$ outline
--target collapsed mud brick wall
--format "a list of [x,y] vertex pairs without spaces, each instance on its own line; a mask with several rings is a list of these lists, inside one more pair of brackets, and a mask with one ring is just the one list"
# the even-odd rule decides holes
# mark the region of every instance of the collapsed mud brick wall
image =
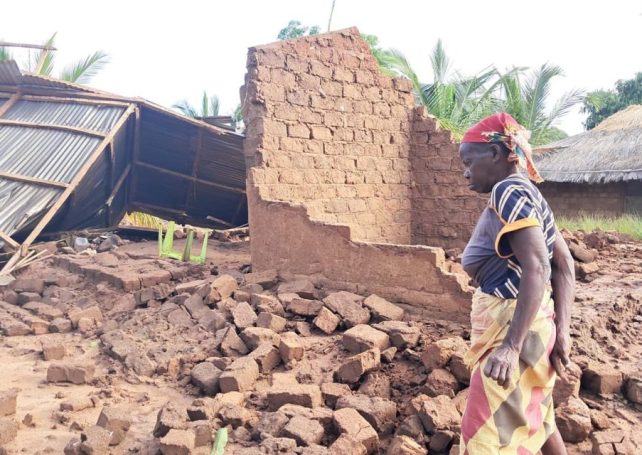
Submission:
[[429,306],[444,316],[463,318],[468,304],[466,277],[450,273],[442,248],[463,247],[483,206],[483,200],[466,191],[455,146],[449,133],[443,130],[415,104],[410,81],[382,76],[373,55],[355,28],[338,32],[268,45],[249,49],[247,80],[241,94],[246,128],[245,154],[248,165],[248,194],[253,266],[256,271],[271,269],[324,276],[335,286],[372,292],[411,303]]

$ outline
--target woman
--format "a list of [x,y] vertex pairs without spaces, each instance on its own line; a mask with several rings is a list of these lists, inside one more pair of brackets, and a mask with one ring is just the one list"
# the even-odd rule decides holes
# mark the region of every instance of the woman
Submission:
[[[528,141],[529,133],[508,114],[500,113],[486,118],[471,128],[465,135],[459,150],[465,169],[464,175],[471,190],[490,195],[488,206],[484,211],[464,252],[462,265],[480,286],[473,298],[471,318],[471,348],[465,358],[472,370],[468,403],[462,420],[461,453],[467,455],[526,454],[563,455],[567,453],[555,424],[552,393],[557,373],[561,374],[568,361],[570,343],[568,335],[571,305],[574,299],[574,265],[567,246],[555,225],[552,211],[534,184],[542,181],[532,161]],[[528,178],[520,173],[519,166],[527,170]]]

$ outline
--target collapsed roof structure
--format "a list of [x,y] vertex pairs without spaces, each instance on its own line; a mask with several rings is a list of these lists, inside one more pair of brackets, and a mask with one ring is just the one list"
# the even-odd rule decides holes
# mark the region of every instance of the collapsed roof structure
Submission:
[[0,62],[0,239],[4,244],[4,251],[12,256],[5,269],[25,255],[31,245],[41,233],[115,226],[127,211],[138,210],[167,219],[203,227],[224,228],[247,224],[247,205],[245,193],[245,165],[242,149],[243,137],[230,131],[178,114],[140,98],[127,98],[38,75],[22,74],[14,61]]

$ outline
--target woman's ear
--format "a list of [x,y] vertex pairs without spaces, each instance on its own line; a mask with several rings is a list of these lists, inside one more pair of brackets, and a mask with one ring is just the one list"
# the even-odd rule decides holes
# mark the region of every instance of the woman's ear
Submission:
[[504,153],[503,155],[501,147],[499,144],[495,143],[490,143],[490,148],[492,152],[492,160],[495,164],[496,163],[500,162],[504,157]]

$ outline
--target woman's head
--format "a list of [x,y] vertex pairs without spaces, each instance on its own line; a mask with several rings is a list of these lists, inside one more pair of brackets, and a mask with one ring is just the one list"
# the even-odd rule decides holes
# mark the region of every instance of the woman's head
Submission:
[[532,153],[528,140],[530,136],[530,132],[520,125],[513,117],[506,113],[497,113],[482,120],[468,130],[463,137],[460,148],[460,155],[465,167],[464,174],[469,183],[469,189],[481,193],[489,193],[495,184],[517,171],[517,164],[528,170],[529,178],[537,183],[543,181],[532,160]]
[[498,143],[472,143],[461,143],[459,150],[460,156],[464,165],[464,176],[466,179],[470,190],[480,193],[487,193],[491,192],[496,183],[504,179],[511,174],[517,172],[517,163],[509,160],[510,151],[504,144]]

